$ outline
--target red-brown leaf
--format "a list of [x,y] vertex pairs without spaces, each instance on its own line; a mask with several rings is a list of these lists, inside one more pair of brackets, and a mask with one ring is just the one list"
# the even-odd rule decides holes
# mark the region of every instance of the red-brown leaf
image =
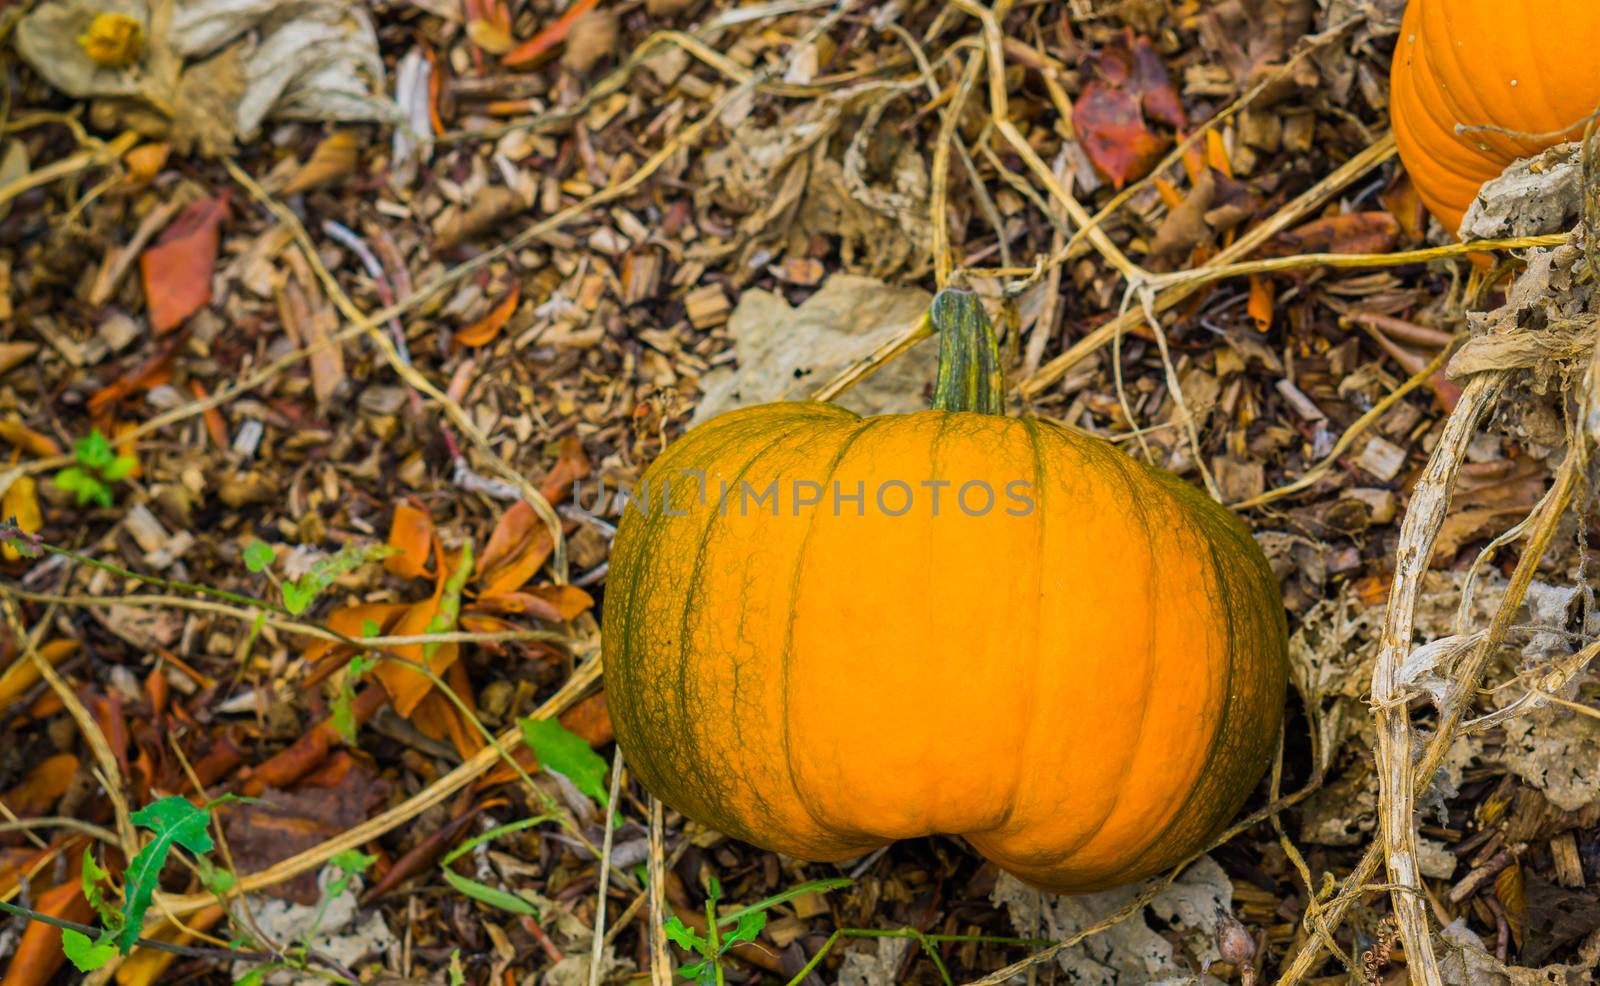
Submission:
[[1168,145],[1169,138],[1153,133],[1144,122],[1137,96],[1125,89],[1111,88],[1095,80],[1086,86],[1074,109],[1074,127],[1091,161],[1098,170],[1117,187],[1144,176],[1153,168]]
[[165,230],[156,245],[145,250],[139,259],[152,330],[157,336],[170,332],[210,301],[212,279],[220,242],[220,226],[228,214],[228,194],[193,203]]
[[1275,244],[1286,254],[1311,253],[1368,254],[1390,252],[1400,232],[1400,225],[1394,216],[1386,211],[1334,215],[1313,221],[1279,235]]

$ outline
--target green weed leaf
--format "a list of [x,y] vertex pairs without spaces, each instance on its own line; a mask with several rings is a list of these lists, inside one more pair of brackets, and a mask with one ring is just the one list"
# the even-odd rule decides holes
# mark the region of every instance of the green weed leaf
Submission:
[[275,553],[272,547],[262,540],[256,539],[251,541],[244,551],[243,559],[247,569],[253,573],[259,573],[269,568],[275,560]]
[[531,903],[516,895],[465,877],[448,868],[444,868],[442,872],[446,881],[461,894],[485,904],[516,915],[537,916],[537,910]]
[[396,552],[394,548],[380,544],[357,545],[347,544],[336,553],[317,561],[306,574],[295,580],[285,583],[282,588],[285,608],[293,615],[298,615],[308,609],[317,596],[328,588],[340,577],[371,561],[381,559]]
[[[705,955],[710,949],[709,941],[686,925],[678,917],[673,916],[664,924],[664,931],[666,935],[673,943],[686,950]],[[686,968],[682,970],[685,975],[691,975]]]
[[174,845],[198,854],[208,852],[214,847],[208,831],[210,815],[181,796],[171,796],[159,800],[132,814],[131,822],[155,832],[155,839],[143,848],[129,864],[125,876],[124,924],[118,937],[118,944],[123,954],[132,952],[161,873]]
[[341,875],[330,882],[327,893],[329,898],[336,898],[348,890],[352,879],[368,870],[378,859],[375,855],[366,854],[354,849],[347,849],[330,858],[329,863],[340,871]]
[[756,911],[746,913],[740,917],[734,930],[724,938],[721,947],[723,951],[738,943],[754,941],[765,925],[767,920],[767,914],[763,911]]
[[334,727],[349,746],[356,746],[357,726],[353,709],[354,697],[354,682],[358,681],[362,675],[376,666],[377,661],[361,654],[352,659],[347,668],[338,694],[333,700],[330,715]]
[[[459,561],[446,580],[438,612],[428,625],[425,632],[430,634],[453,632],[457,627],[463,590],[474,568],[474,554],[471,540],[463,544]],[[424,660],[431,659],[439,644],[429,643],[423,647]]]
[[106,899],[100,883],[109,883],[109,874],[101,868],[90,849],[86,849],[84,853],[81,874],[81,883],[84,897],[100,917],[102,924],[109,928],[120,929],[121,915]]
[[116,952],[118,947],[109,939],[109,934],[103,935],[100,940],[92,940],[80,932],[69,929],[62,929],[62,946],[64,954],[80,972],[89,973],[104,967]]
[[201,856],[196,859],[198,873],[202,883],[207,889],[218,897],[222,897],[232,890],[237,881],[233,873],[226,869],[216,866],[207,856]]
[[557,720],[525,718],[520,721],[524,741],[533,751],[542,767],[567,777],[581,792],[609,809],[608,794],[604,780],[608,768],[605,760],[593,751],[588,743],[565,728]]
[[94,429],[86,436],[75,441],[73,446],[75,459],[83,466],[96,471],[101,471],[111,466],[115,460],[116,456],[111,444],[98,429]]
[[138,459],[130,455],[118,455],[107,465],[100,470],[102,478],[108,482],[116,482],[126,478],[138,465]]

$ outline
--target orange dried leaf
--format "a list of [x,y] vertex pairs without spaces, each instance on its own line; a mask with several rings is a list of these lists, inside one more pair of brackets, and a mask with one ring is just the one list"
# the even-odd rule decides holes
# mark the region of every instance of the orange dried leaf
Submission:
[[[0,673],[0,711],[32,688],[41,679],[36,665],[26,654],[18,653],[9,667]],[[47,642],[38,648],[39,656],[52,667],[58,666],[77,651],[79,645],[76,640],[62,639]]]
[[123,162],[128,170],[127,183],[135,188],[141,188],[149,184],[159,173],[167,160],[170,150],[170,145],[164,142],[150,142],[138,146],[130,150],[124,155]]
[[502,55],[510,51],[515,42],[511,32],[511,18],[509,10],[503,0],[466,0],[468,38],[487,54]]
[[[0,520],[11,520],[22,531],[29,534],[37,533],[42,528],[42,515],[37,494],[37,482],[33,477],[24,475],[16,477],[0,500]],[[9,543],[0,546],[0,552],[7,561],[16,562],[21,560],[21,553]]]
[[193,203],[164,231],[156,245],[145,250],[139,259],[153,334],[160,335],[170,332],[210,301],[212,280],[220,243],[220,227],[228,213],[228,195],[224,194]]
[[360,147],[359,135],[354,130],[339,130],[322,139],[307,160],[290,178],[282,190],[283,195],[288,196],[301,193],[327,184],[354,172],[358,164]]
[[170,362],[177,349],[176,343],[182,341],[180,336],[155,355],[91,396],[88,405],[91,415],[98,416],[126,397],[140,390],[153,388],[167,383],[171,378]]
[[499,568],[520,548],[525,545],[541,523],[530,505],[524,501],[518,501],[505,511],[497,522],[483,553],[478,561],[477,574],[480,579]]
[[479,607],[503,613],[528,615],[551,622],[566,622],[593,607],[593,599],[579,587],[548,585],[521,591],[486,595],[477,602]]
[[19,784],[0,795],[0,800],[14,813],[23,817],[31,817],[47,813],[66,790],[79,768],[79,758],[69,753],[61,753],[46,758],[31,769]]
[[1215,127],[1206,133],[1206,160],[1208,165],[1228,178],[1233,178],[1233,173],[1231,163],[1223,135]]
[[[384,661],[372,672],[389,696],[397,714],[408,719],[421,702],[433,689],[433,682],[427,677],[398,661]],[[390,631],[393,636],[425,636],[441,608],[442,592],[410,606]],[[437,646],[425,660],[423,644],[397,645],[390,649],[393,654],[416,665],[425,665],[436,674],[448,669],[457,659],[460,647],[454,643],[445,643]]]
[[529,67],[549,56],[568,36],[574,23],[597,6],[598,0],[575,0],[559,18],[540,31],[535,36],[502,57],[502,64],[511,67]]
[[[178,956],[151,948],[139,947],[117,969],[114,976],[117,986],[155,986]],[[147,937],[165,942],[185,945],[194,941],[198,935],[210,930],[219,923],[225,913],[221,906],[213,905],[188,917],[181,932],[169,920]]]
[[[66,960],[61,945],[62,934],[60,928],[40,922],[32,922],[27,924],[13,953],[4,978],[0,980],[0,986],[43,986],[51,980]],[[80,923],[86,923],[91,916],[91,907],[83,895],[80,878],[74,876],[65,882],[39,895],[34,905],[36,910],[50,917]]]
[[520,284],[513,281],[510,291],[483,319],[456,333],[454,337],[458,344],[468,346],[483,346],[493,341],[514,313],[520,300]]
[[52,439],[30,428],[14,418],[0,421],[0,438],[34,457],[45,458],[60,455],[62,451],[60,446]]
[[1138,98],[1128,90],[1111,88],[1095,81],[1088,83],[1074,108],[1073,125],[1093,165],[1118,188],[1145,175],[1154,167],[1168,143],[1168,139],[1152,132],[1147,126],[1141,113]]
[[1272,281],[1259,275],[1250,275],[1249,280],[1249,295],[1247,309],[1259,332],[1264,333],[1268,332],[1272,326],[1276,293],[1275,286]]
[[384,559],[385,568],[393,574],[409,578],[432,578],[433,574],[427,567],[434,538],[434,526],[428,513],[406,503],[400,503],[395,509],[387,544],[397,552]]
[[[208,436],[214,447],[223,451],[229,447],[230,441],[225,421],[216,406],[206,407],[202,414]],[[191,378],[188,383],[191,394],[197,399],[203,401],[209,397],[207,390],[199,380]]]
[[[377,625],[381,634],[386,632],[410,605],[406,603],[366,603],[343,608],[330,613],[325,622],[326,629],[357,640],[363,637],[363,628],[369,622]],[[337,651],[353,653],[355,648],[350,645],[330,640],[318,639],[305,650],[304,658],[308,664],[316,664]]]
[[1380,200],[1397,221],[1402,237],[1408,242],[1415,244],[1421,242],[1426,232],[1426,215],[1421,198],[1409,175],[1402,171],[1380,196]]
[[1182,205],[1185,197],[1170,182],[1163,178],[1157,177],[1152,181],[1163,202],[1169,210],[1175,209]]
[[[484,560],[476,570],[481,596],[503,595],[520,589],[542,566],[553,549],[553,539],[550,532],[537,517],[529,504],[519,501],[503,515],[485,550]],[[563,442],[557,462],[540,485],[540,491],[552,504],[561,502],[569,495],[573,484],[589,474],[589,464],[580,444],[571,440]]]

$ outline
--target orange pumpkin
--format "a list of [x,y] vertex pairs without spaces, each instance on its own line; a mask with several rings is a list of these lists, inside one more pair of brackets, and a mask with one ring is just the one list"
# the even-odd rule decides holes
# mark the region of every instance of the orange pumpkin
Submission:
[[[1588,55],[1600,48],[1600,4],[1592,0],[1409,0],[1392,63],[1390,100],[1393,127],[1401,159],[1429,210],[1453,233],[1484,182],[1498,176],[1508,164],[1560,142],[1581,137],[1586,120],[1600,104],[1600,76]],[[1496,127],[1511,133],[1488,130],[1456,131],[1458,127]]]
[[943,349],[933,411],[865,418],[826,402],[779,403],[731,411],[687,433],[651,466],[618,525],[604,605],[604,677],[617,737],[636,776],[669,806],[731,836],[805,860],[844,860],[897,839],[957,833],[1006,870],[1051,891],[1084,891],[1130,882],[1202,850],[1237,811],[1262,774],[1277,732],[1286,688],[1286,623],[1275,581],[1254,541],[1235,517],[1172,475],[1140,464],[1105,442],[1037,419],[1004,417],[993,331],[973,296],[944,291],[933,303]]

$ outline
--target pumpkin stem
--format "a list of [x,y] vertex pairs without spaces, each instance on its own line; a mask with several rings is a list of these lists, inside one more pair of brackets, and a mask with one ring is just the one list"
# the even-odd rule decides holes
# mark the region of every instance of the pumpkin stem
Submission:
[[942,341],[933,401],[936,409],[1000,415],[1004,413],[1004,380],[994,328],[977,295],[966,291],[943,289],[934,297],[930,310],[931,320]]

